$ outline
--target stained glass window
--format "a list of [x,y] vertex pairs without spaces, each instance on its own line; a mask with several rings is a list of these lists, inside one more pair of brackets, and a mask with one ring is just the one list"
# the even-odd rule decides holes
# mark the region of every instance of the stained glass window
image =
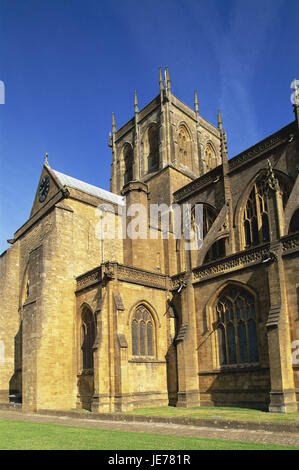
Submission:
[[189,133],[187,129],[184,125],[181,125],[178,130],[178,134],[177,138],[178,146],[179,161],[184,165],[190,168],[192,167],[191,158],[191,139]]
[[234,364],[258,363],[259,359],[258,332],[258,328],[256,307],[254,297],[245,289],[233,287],[227,287],[221,294],[216,305],[216,324],[218,340],[219,358],[219,362],[220,366]]
[[154,356],[154,331],[153,326],[154,324],[153,319],[151,314],[147,308],[143,306],[139,306],[135,311],[133,316],[132,323],[132,354],[135,356]]
[[[267,198],[265,193],[264,178],[263,174],[254,184],[245,206],[243,213],[243,223],[245,243],[246,247],[269,241],[270,239],[269,214],[268,215]],[[278,176],[280,190],[282,195],[283,205],[285,208],[290,192],[290,186],[287,182],[283,181]]]

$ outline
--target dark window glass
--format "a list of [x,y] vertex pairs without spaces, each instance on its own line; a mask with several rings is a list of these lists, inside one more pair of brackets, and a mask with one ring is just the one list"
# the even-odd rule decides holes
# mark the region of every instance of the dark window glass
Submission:
[[124,161],[125,169],[124,180],[124,184],[125,184],[133,180],[133,151],[132,147],[128,144],[126,144],[124,151]]
[[138,325],[137,321],[134,320],[132,323],[132,351],[133,355],[138,355]]
[[147,343],[148,355],[153,356],[153,329],[152,324],[153,323],[149,322],[147,324]]
[[140,323],[140,355],[146,355],[145,344],[145,324],[142,320]]
[[252,240],[253,244],[258,244],[259,242],[259,236],[258,225],[256,217],[253,217],[252,220]]
[[[265,184],[264,186],[265,175],[263,175],[254,183],[253,188],[246,203],[243,214],[245,243],[246,247],[269,241],[270,239],[270,223],[268,214],[267,199],[267,195],[265,192]],[[279,184],[282,193],[283,205],[285,206],[290,193],[290,186],[287,182],[281,181],[278,176]]]
[[226,352],[225,333],[224,326],[222,325],[220,325],[218,329],[218,334],[219,354],[219,361],[220,365],[225,365],[226,363]]
[[82,342],[81,346],[82,354],[82,365],[83,369],[93,369],[93,352],[92,348],[95,340],[95,326],[94,319],[92,314],[89,310],[85,310],[82,315],[82,326],[81,330],[82,332]]
[[258,362],[259,358],[257,327],[257,314],[253,296],[242,289],[238,290],[234,288],[227,287],[224,290],[216,306],[217,333],[218,337],[219,355],[220,365],[252,363]]
[[244,225],[245,235],[246,245],[250,245],[251,243],[251,239],[250,226],[250,222],[247,220],[245,220]]
[[229,362],[231,364],[235,364],[236,362],[236,351],[235,336],[235,332],[234,325],[231,323],[229,323],[227,329],[228,342]]
[[256,324],[254,320],[250,320],[248,323],[248,332],[250,348],[250,362],[259,362],[258,345],[257,333]]
[[299,209],[297,209],[294,213],[291,219],[290,224],[289,230],[289,234],[299,231]]
[[246,328],[245,324],[242,320],[238,325],[238,333],[239,345],[240,363],[245,363],[249,362],[248,359],[247,341],[246,332]]

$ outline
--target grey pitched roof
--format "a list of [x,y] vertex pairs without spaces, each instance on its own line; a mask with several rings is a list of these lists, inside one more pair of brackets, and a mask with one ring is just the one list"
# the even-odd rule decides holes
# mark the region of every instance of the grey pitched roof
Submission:
[[82,181],[59,172],[55,170],[51,169],[57,178],[63,186],[65,185],[102,199],[106,201],[120,205],[125,205],[125,198],[116,194],[110,192],[101,188],[92,185]]

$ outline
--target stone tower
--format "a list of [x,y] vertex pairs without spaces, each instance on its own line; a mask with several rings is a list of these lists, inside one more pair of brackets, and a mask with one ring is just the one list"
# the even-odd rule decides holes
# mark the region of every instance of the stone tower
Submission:
[[[159,70],[159,77],[160,93],[140,111],[135,90],[134,117],[119,129],[117,131],[114,112],[112,116],[112,136],[110,135],[109,144],[112,148],[112,167],[110,185],[111,192],[120,194],[124,186],[131,181],[142,181],[148,185],[151,202],[160,202],[171,203],[171,194],[183,185],[188,183],[221,164],[220,139],[219,129],[203,118],[199,113],[198,97],[195,90],[195,98],[194,109],[190,108],[172,93],[170,77],[167,66],[164,75],[164,80],[161,68]],[[158,175],[159,185],[157,180]]]

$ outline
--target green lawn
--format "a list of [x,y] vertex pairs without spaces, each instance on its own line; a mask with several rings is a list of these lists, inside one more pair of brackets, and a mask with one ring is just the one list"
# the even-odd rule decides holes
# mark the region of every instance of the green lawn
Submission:
[[265,412],[253,409],[226,407],[204,407],[204,406],[188,408],[180,408],[165,406],[166,407],[146,408],[140,408],[126,414],[133,414],[153,416],[200,418],[234,420],[263,422],[271,422],[290,423],[298,421],[299,423],[299,412],[286,414]]
[[0,420],[0,450],[235,450],[299,450],[299,446],[270,445],[244,442],[213,440],[215,439],[203,439],[179,436],[104,430],[91,428],[75,427],[55,424],[35,423],[22,421],[4,420]]

